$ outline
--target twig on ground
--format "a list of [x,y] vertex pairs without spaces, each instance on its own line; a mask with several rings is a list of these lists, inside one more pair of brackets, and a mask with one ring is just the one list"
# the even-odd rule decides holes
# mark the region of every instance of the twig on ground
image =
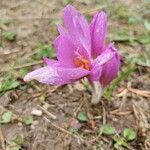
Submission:
[[93,143],[100,140],[99,139],[99,138],[103,140],[104,142],[109,143],[109,142],[106,138],[101,136],[101,134],[97,134],[99,135],[93,139],[89,141],[89,143]]
[[130,87],[126,88],[128,89],[128,91],[132,92],[138,95],[145,96],[143,97],[148,97],[149,99],[150,95],[150,91],[148,91],[136,89]]
[[118,109],[114,110],[110,112],[112,115],[122,116],[131,114],[133,111],[129,111],[123,112]]
[[85,14],[89,14],[94,13],[106,7],[106,5],[102,5],[100,6],[96,6],[93,8],[94,7],[86,9],[85,8],[82,10],[80,11]]
[[124,90],[117,94],[116,95],[117,97],[121,97],[125,95],[126,94],[128,90],[125,88]]
[[84,101],[81,101],[81,102],[74,112],[73,115],[76,116],[78,112],[82,107],[84,103]]
[[150,148],[150,142],[146,140],[145,141],[144,145],[146,149],[147,150],[149,150]]
[[87,111],[89,119],[93,119],[93,114],[91,108],[91,107],[88,100],[87,101],[86,95],[87,94],[83,93],[83,100],[85,104]]
[[122,111],[127,107],[125,107],[126,103],[127,97],[127,92],[125,92],[122,98],[121,104],[119,110]]
[[103,125],[106,124],[106,111],[104,107],[103,108],[103,118],[102,116],[103,121]]
[[1,126],[0,129],[0,149],[5,150],[6,150],[5,140],[1,130]]
[[0,57],[6,57],[7,55],[11,55],[19,52],[21,52],[17,49],[13,50],[9,51],[11,50],[4,51],[3,53],[0,53]]
[[81,137],[70,132],[61,127],[58,126],[52,122],[47,118],[44,116],[44,119],[48,122],[54,127],[58,130],[72,136],[73,137],[81,141],[82,143],[83,141],[86,145],[91,146],[91,144],[87,141]]
[[148,122],[147,118],[142,109],[142,107],[141,109],[135,101],[132,101],[133,105],[132,104],[133,108],[133,109],[136,120],[137,125],[142,132],[143,136],[145,136],[147,131],[150,127],[150,126]]
[[74,89],[73,91],[73,88],[71,84],[68,84],[67,86],[69,90],[70,95],[72,92],[73,94]]
[[93,118],[94,120],[98,120],[102,119],[102,116],[100,115],[98,116],[94,116]]
[[52,93],[56,91],[58,88],[59,88],[63,86],[53,86],[55,87],[51,90],[47,92],[50,93]]
[[1,72],[7,72],[12,70],[17,69],[28,67],[33,66],[38,64],[42,64],[44,62],[42,61],[36,61],[34,62],[25,64],[18,66],[14,67],[10,67],[6,68],[5,67],[1,70],[0,71]]
[[39,108],[43,110],[43,112],[49,116],[51,118],[55,120],[57,119],[57,116],[56,116],[48,111],[44,108],[42,106],[38,105]]

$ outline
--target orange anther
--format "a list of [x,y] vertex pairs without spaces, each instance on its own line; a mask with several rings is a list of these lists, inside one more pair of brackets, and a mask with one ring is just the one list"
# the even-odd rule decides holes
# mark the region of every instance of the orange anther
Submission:
[[74,61],[75,65],[78,67],[85,68],[83,69],[90,70],[90,64],[88,60],[84,58],[76,58]]

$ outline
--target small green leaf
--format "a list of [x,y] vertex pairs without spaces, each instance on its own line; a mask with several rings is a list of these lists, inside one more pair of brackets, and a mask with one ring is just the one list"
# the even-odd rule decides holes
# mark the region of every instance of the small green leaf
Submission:
[[71,0],[63,0],[63,4],[65,5],[69,4]]
[[143,35],[145,36],[141,36],[136,39],[136,41],[142,44],[149,44],[150,42],[150,36],[148,35]]
[[26,117],[24,121],[26,125],[31,125],[33,122],[33,117],[31,116],[27,116],[29,117]]
[[19,73],[21,77],[23,77],[28,73],[28,69],[27,68],[23,68],[19,70]]
[[6,78],[5,81],[4,80],[1,84],[0,82],[0,92],[8,91],[9,90],[17,88],[20,84],[20,82],[15,80],[15,79]]
[[18,145],[22,145],[24,143],[24,139],[22,135],[18,134],[15,139],[14,142]]
[[129,141],[131,141],[135,139],[136,137],[136,132],[131,128],[126,128],[123,132],[123,134],[124,138],[125,138]]
[[78,133],[78,130],[74,128],[71,127],[67,130],[70,130],[68,131],[75,134]]
[[20,82],[18,81],[13,80],[9,85],[8,87],[7,85],[7,89],[13,89],[20,85]]
[[119,42],[130,42],[130,44],[134,42],[135,39],[132,32],[124,31],[119,31],[116,35],[115,33],[114,40],[114,41]]
[[138,16],[130,16],[128,19],[128,23],[131,24],[137,24],[142,22],[142,18]]
[[8,20],[0,19],[0,27],[3,25],[9,25],[10,24],[10,20]]
[[10,41],[14,41],[16,38],[17,34],[14,32],[4,32],[3,35],[5,38],[6,39]]
[[11,122],[12,116],[12,112],[10,111],[6,111],[8,112],[5,112],[2,116],[0,123],[7,123]]
[[16,144],[14,141],[12,141],[8,142],[9,146],[8,145],[9,149],[10,150],[20,150],[21,148],[21,146]]
[[97,141],[97,143],[93,145],[92,149],[93,148],[92,150],[104,150],[103,146],[104,148],[103,143],[102,141]]
[[115,128],[109,124],[106,124],[102,126],[100,130],[101,133],[107,135],[111,135],[115,133]]
[[124,139],[118,136],[114,136],[113,139],[115,142],[114,147],[117,149],[121,147],[121,146],[128,147],[128,145],[124,140]]
[[88,117],[86,113],[84,112],[79,112],[77,118],[79,121],[83,122],[87,122],[88,121]]
[[150,31],[150,21],[146,20],[145,19],[144,24],[145,28],[149,31]]
[[22,148],[18,145],[11,147],[10,150],[20,150]]
[[40,59],[44,57],[48,57],[51,58],[55,56],[54,50],[50,44],[40,43],[38,43],[36,47],[36,50],[40,51],[36,54],[35,59]]
[[119,34],[115,36],[114,41],[121,42],[129,41],[129,38],[131,38],[127,35],[120,34],[119,36]]

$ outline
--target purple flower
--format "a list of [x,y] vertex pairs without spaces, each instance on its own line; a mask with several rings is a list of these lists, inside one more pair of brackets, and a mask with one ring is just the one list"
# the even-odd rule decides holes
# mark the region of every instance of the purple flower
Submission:
[[[57,60],[52,60],[44,57],[44,62],[47,63],[45,67],[38,69],[28,74],[24,78],[24,80],[27,81],[35,79],[42,83],[54,85],[61,85],[70,83],[80,79],[84,77],[87,77],[93,86],[95,97],[99,97],[97,99],[101,96],[104,87],[110,83],[116,76],[119,70],[120,64],[120,57],[113,43],[106,45],[105,41],[107,32],[107,17],[106,13],[102,12],[96,13],[93,18],[89,25],[84,17],[72,6],[68,5],[63,11],[63,15],[64,23],[65,27],[58,25],[59,36],[55,39],[54,43],[56,50],[57,56]],[[92,100],[94,104],[100,100]],[[97,91],[100,90],[102,91]]]

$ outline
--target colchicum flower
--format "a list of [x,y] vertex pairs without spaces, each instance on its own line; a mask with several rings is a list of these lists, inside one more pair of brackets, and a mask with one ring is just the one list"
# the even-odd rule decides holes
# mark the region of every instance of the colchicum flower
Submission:
[[116,77],[119,70],[120,64],[120,56],[118,52],[113,43],[106,45],[105,41],[107,32],[107,16],[105,12],[100,12],[95,14],[89,26],[85,18],[73,7],[73,6],[69,5],[63,10],[64,28],[62,25],[58,25],[59,36],[55,39],[54,44],[56,50],[57,56],[57,60],[47,59],[49,58],[44,58],[44,62],[46,63],[46,66],[29,73],[24,77],[24,81],[36,80],[42,83],[53,85],[62,85],[74,82],[84,77],[87,77],[91,84],[93,89],[92,100],[91,102],[94,104],[98,103],[105,87]]

